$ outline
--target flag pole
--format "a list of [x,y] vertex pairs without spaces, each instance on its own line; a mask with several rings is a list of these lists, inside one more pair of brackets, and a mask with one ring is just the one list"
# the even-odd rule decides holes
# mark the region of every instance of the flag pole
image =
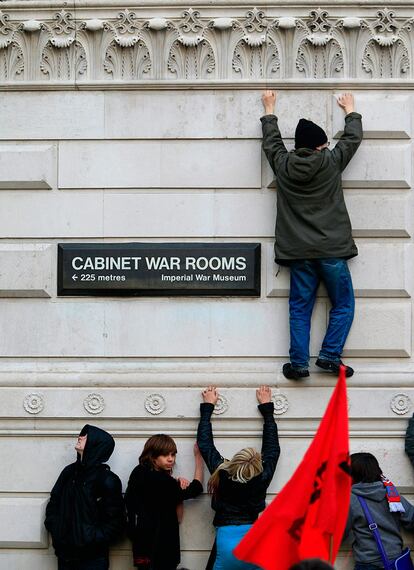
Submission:
[[329,550],[329,561],[332,565],[334,561],[333,558],[333,543],[334,539],[333,534],[330,535]]

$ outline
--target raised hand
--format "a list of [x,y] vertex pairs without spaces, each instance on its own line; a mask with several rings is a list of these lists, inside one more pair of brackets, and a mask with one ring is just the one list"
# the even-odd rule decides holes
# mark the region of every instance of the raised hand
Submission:
[[261,385],[256,391],[256,396],[259,403],[260,404],[269,403],[271,400],[271,396],[272,396],[270,387],[265,385]]
[[276,101],[277,95],[275,91],[267,90],[265,90],[262,95],[262,101],[264,108],[266,114],[273,114],[274,112]]
[[202,391],[202,395],[204,403],[210,403],[214,405],[217,403],[218,397],[219,395],[217,390],[215,386],[210,385]]
[[337,102],[340,107],[344,110],[346,114],[348,114],[354,111],[354,98],[353,94],[348,92],[349,93],[344,93],[340,95],[337,99]]

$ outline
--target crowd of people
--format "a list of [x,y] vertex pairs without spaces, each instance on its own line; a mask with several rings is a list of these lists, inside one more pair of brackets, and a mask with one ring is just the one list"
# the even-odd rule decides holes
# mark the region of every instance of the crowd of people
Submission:
[[[176,570],[180,563],[179,525],[184,515],[183,501],[198,497],[203,491],[204,462],[210,474],[207,486],[214,512],[215,541],[206,568],[216,570],[259,570],[256,566],[237,560],[232,551],[265,508],[266,493],[275,472],[280,453],[278,434],[270,388],[262,385],[256,392],[259,412],[264,420],[261,452],[247,446],[226,460],[215,446],[211,418],[219,393],[213,385],[203,391],[194,455],[195,463],[193,481],[173,476],[177,450],[175,440],[164,434],[156,434],[148,439],[130,476],[124,499],[120,480],[106,464],[116,445],[112,436],[102,429],[89,425],[83,426],[76,443],[77,460],[63,470],[52,490],[46,513],[45,524],[51,535],[60,570],[109,570],[109,546],[127,533],[132,542],[133,565],[140,570]],[[383,474],[377,460],[372,454],[359,452],[351,455],[352,490],[350,508],[344,538],[351,537],[356,570],[373,570],[395,568],[394,562],[405,554],[400,528],[414,530],[414,507]],[[333,566],[321,560],[306,560],[295,565],[291,570],[327,570]],[[414,415],[407,426],[406,451],[414,467]],[[373,524],[367,518],[361,499],[365,500],[382,541],[384,553],[379,550],[372,529]],[[389,564],[385,566],[384,552]]]
[[[235,547],[249,530],[265,507],[266,492],[272,480],[280,453],[278,434],[270,388],[262,385],[257,391],[258,408],[263,420],[262,452],[249,447],[241,449],[230,459],[225,459],[215,445],[211,418],[219,394],[213,385],[203,390],[196,444],[194,448],[195,468],[192,481],[173,476],[177,447],[169,435],[158,434],[149,438],[129,479],[124,500],[121,482],[106,464],[114,448],[114,440],[106,431],[87,424],[80,433],[76,444],[77,460],[63,470],[52,490],[46,513],[45,525],[50,532],[57,557],[59,570],[107,570],[109,566],[109,546],[126,531],[132,542],[133,565],[142,570],[176,570],[180,563],[179,523],[182,519],[184,500],[197,498],[203,491],[204,462],[210,474],[207,489],[211,496],[216,536],[207,566],[208,570],[253,570],[257,567],[237,559],[233,553]],[[263,149],[275,175],[278,195],[277,202],[275,261],[290,268],[290,361],[283,366],[283,376],[294,381],[309,377],[309,342],[311,318],[319,284],[323,281],[332,305],[328,326],[316,363],[319,370],[337,374],[342,363],[341,356],[354,316],[354,292],[347,260],[358,254],[342,190],[342,173],[362,142],[361,115],[355,112],[353,94],[345,93],[336,100],[345,113],[344,131],[331,152],[326,132],[312,121],[300,119],[295,132],[295,150],[288,152],[283,142],[275,112],[277,93],[265,90],[262,97],[265,113],[262,119]],[[345,536],[350,535],[356,570],[400,569],[399,561],[407,562],[409,554],[403,547],[401,528],[414,529],[414,508],[383,474],[376,458],[369,453],[351,454],[352,493]],[[313,559],[299,562],[289,570],[329,570],[333,568],[327,561]],[[406,450],[414,466],[414,418],[407,429]],[[345,366],[346,377],[355,373],[350,366]]]

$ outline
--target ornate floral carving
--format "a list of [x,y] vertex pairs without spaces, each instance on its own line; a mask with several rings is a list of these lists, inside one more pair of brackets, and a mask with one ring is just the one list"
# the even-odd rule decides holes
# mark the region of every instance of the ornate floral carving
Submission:
[[304,73],[307,78],[325,78],[334,77],[340,75],[344,65],[343,54],[338,42],[331,40],[328,45],[320,46],[311,45],[308,41],[304,42],[299,49],[296,64],[298,70]]
[[168,69],[180,79],[207,79],[209,75],[215,70],[215,63],[214,54],[210,44],[206,41],[202,41],[199,45],[188,47],[182,47],[177,39],[172,46],[170,50],[168,62]]
[[96,415],[101,413],[105,407],[105,403],[104,399],[100,394],[96,393],[90,393],[84,400],[83,404],[86,411],[90,414]]
[[394,396],[391,400],[390,405],[391,409],[394,413],[399,415],[403,415],[407,413],[411,407],[411,400],[407,394],[400,393]]
[[279,392],[277,392],[272,396],[272,400],[274,404],[274,414],[277,415],[281,415],[285,413],[288,409],[289,407],[289,402],[287,397],[283,394]]
[[154,415],[158,415],[165,411],[166,407],[166,403],[164,397],[159,394],[150,394],[145,400],[145,408],[150,414]]
[[249,46],[243,39],[237,46],[233,58],[233,70],[243,78],[270,78],[278,74],[280,67],[280,62],[279,53],[276,45],[269,41],[260,46]]
[[299,20],[297,25],[304,38],[299,47],[296,62],[296,66],[299,72],[303,72],[307,78],[325,78],[334,77],[340,75],[344,65],[344,59],[342,49],[340,45],[333,35],[335,25],[328,20],[328,13],[326,10],[318,9],[310,12],[310,21]]
[[[138,21],[135,14],[127,9],[119,13],[117,23],[107,22],[105,28],[113,38],[106,50],[104,62],[104,68],[106,72],[112,75],[112,78],[120,80],[131,80],[144,79],[146,75],[150,72],[152,65],[149,49],[142,37],[143,24]],[[149,27],[148,21],[146,26]]]
[[35,415],[39,414],[44,408],[44,400],[41,394],[35,393],[31,393],[26,396],[23,401],[23,406],[27,413]]
[[192,8],[183,12],[181,20],[177,23],[170,22],[169,27],[175,38],[169,50],[168,63],[168,68],[169,72],[179,79],[207,79],[214,72],[216,64],[214,52],[208,38],[209,34],[209,26],[200,21],[200,13]]
[[120,48],[113,42],[107,50],[104,65],[105,71],[112,74],[114,79],[143,79],[145,75],[151,70],[151,63],[149,51],[144,42],[139,41],[131,47],[124,47]]
[[220,394],[217,401],[216,405],[214,407],[213,414],[218,415],[224,414],[228,409],[229,407],[228,401],[226,397],[221,394]]
[[48,40],[42,51],[40,66],[42,73],[52,80],[75,80],[81,77],[85,72],[87,68],[87,63],[85,50],[81,43],[76,39],[76,32],[77,28],[71,13],[62,10],[55,15],[55,21],[52,25],[46,24],[42,24],[42,29],[47,32]]
[[360,78],[364,77],[401,79],[413,77],[411,57],[414,52],[412,28],[414,18],[401,18],[388,8],[382,8],[373,15],[336,17],[330,16],[326,9],[314,9],[305,17],[295,16],[268,17],[263,9],[253,8],[247,11],[244,17],[215,17],[203,18],[199,10],[189,8],[179,16],[172,15],[170,10],[166,19],[161,12],[152,18],[140,18],[136,12],[124,9],[114,17],[107,15],[107,19],[93,18],[81,21],[64,9],[54,14],[52,19],[43,11],[45,20],[13,20],[0,10],[0,81],[9,82],[21,79],[35,81],[47,79],[59,81],[75,81],[79,79],[101,80],[107,78],[119,80],[172,79],[182,80],[292,78],[299,76],[314,80],[335,77]]
[[[78,42],[71,43],[70,38],[66,38],[66,40],[62,40],[60,45],[48,43],[45,47],[42,53],[42,58],[40,66],[42,71],[49,79],[60,80],[74,80],[80,78],[85,72],[87,68],[87,64],[85,51],[82,45]],[[65,44],[69,42],[69,46]]]
[[377,12],[377,18],[372,22],[366,21],[363,26],[370,31],[371,38],[366,45],[363,53],[362,62],[363,69],[374,77],[385,78],[402,78],[409,70],[411,65],[408,47],[410,41],[409,34],[411,30],[414,19],[412,18],[399,22],[395,18],[394,12],[385,8]]
[[18,79],[23,72],[24,68],[24,57],[22,49],[17,40],[16,35],[17,26],[9,22],[9,15],[0,11],[0,81],[12,81]]
[[263,11],[255,8],[247,12],[245,20],[238,21],[233,24],[234,31],[240,36],[235,47],[232,59],[232,66],[234,75],[244,79],[247,78],[271,78],[277,75],[280,68],[280,62],[279,51],[274,38],[270,32],[270,25]]

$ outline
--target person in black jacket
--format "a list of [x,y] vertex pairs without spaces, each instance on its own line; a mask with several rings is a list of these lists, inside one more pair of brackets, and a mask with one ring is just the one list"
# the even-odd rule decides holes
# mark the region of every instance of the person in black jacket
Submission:
[[413,467],[414,467],[414,415],[410,418],[407,429],[405,439],[405,451]]
[[194,446],[195,466],[194,480],[190,482],[182,478],[175,479],[172,475],[177,451],[175,442],[170,436],[163,434],[156,434],[147,441],[139,460],[139,465],[132,471],[125,496],[128,521],[128,532],[133,544],[133,558],[135,566],[143,570],[175,570],[180,562],[179,520],[182,514],[182,501],[196,497],[203,492],[203,461],[197,445]]
[[[309,349],[311,318],[319,284],[323,282],[332,305],[330,310],[328,327],[316,363],[321,370],[338,375],[344,346],[354,318],[354,292],[347,260],[357,255],[358,251],[352,236],[352,229],[344,198],[342,186],[342,173],[358,149],[363,137],[361,114],[354,112],[354,96],[350,93],[339,95],[337,102],[346,114],[343,134],[331,152],[328,148],[329,144],[327,136],[323,129],[311,121],[300,119],[295,132],[295,151],[288,152],[283,142],[275,114],[276,92],[264,91],[262,98],[265,114],[261,119],[263,134],[263,149],[276,177],[277,192],[277,205],[275,253],[276,264],[289,266],[290,272],[289,314],[290,320],[290,362],[284,364],[282,370],[285,377],[292,380],[298,380],[309,376]],[[350,366],[345,366],[346,376],[351,377],[354,372]]]
[[123,532],[126,520],[121,481],[105,463],[112,454],[115,444],[114,439],[105,431],[95,426],[85,425],[79,435],[75,448],[77,452],[77,461],[64,468],[53,488],[46,510],[45,526],[51,534],[53,544],[58,560],[58,570],[107,570],[109,566],[108,552],[110,543],[117,539]]
[[232,551],[257,519],[260,512],[265,509],[266,492],[274,474],[280,453],[277,427],[273,416],[274,408],[269,387],[261,386],[256,392],[260,412],[264,418],[262,447],[261,454],[252,448],[245,448],[236,453],[230,461],[224,459],[214,445],[211,421],[211,416],[219,395],[215,386],[210,386],[201,393],[204,401],[200,406],[200,419],[197,436],[197,442],[201,453],[211,475],[209,482],[209,490],[212,494],[212,508],[216,511],[213,523],[217,530],[216,541],[207,567],[216,570],[252,570],[256,567],[238,560],[233,556]]

